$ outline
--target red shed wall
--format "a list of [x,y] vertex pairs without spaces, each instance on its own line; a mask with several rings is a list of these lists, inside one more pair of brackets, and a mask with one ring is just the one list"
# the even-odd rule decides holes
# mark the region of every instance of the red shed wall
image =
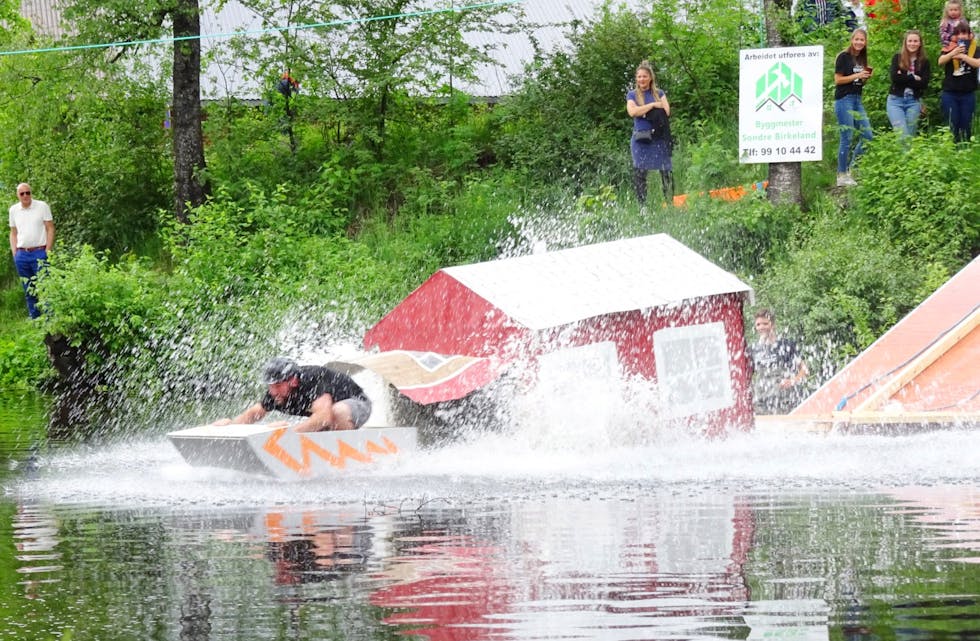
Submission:
[[663,328],[719,322],[723,324],[727,337],[734,406],[696,418],[699,428],[711,434],[721,433],[732,427],[748,429],[754,424],[742,313],[743,294],[736,293],[694,300],[676,307],[608,314],[535,334],[444,272],[438,271],[365,334],[364,345],[366,349],[428,351],[447,355],[456,354],[492,358],[502,361],[531,358],[556,349],[580,346],[602,341],[614,342],[625,375],[656,379],[653,333]]
[[383,351],[399,349],[426,352],[430,351],[446,355],[462,355],[482,357],[502,357],[508,347],[526,342],[529,331],[516,323],[488,301],[479,296],[443,271],[438,271],[365,334],[364,345],[366,349],[378,348]]
[[585,320],[574,325],[544,332],[539,337],[541,344],[538,354],[563,347],[575,347],[602,341],[614,342],[625,375],[640,376],[656,381],[656,365],[654,353],[654,332],[666,328],[720,322],[724,326],[729,356],[729,375],[732,382],[734,403],[731,407],[709,413],[695,419],[708,434],[719,434],[733,427],[744,430],[752,429],[754,421],[742,309],[744,295],[735,293],[702,299],[695,299],[679,307],[617,313]]

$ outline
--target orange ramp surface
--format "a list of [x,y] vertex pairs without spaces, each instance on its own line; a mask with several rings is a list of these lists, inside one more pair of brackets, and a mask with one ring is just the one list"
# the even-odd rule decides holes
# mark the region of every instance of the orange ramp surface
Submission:
[[974,426],[980,425],[980,258],[976,258],[815,392],[790,414],[790,418],[822,417],[840,423],[922,423]]

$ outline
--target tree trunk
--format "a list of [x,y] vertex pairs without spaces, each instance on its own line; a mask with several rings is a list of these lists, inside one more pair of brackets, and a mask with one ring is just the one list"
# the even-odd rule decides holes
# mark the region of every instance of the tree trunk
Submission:
[[[767,195],[772,204],[795,204],[803,208],[802,177],[802,164],[798,162],[771,163],[769,167]],[[767,46],[772,47],[779,47],[786,46],[778,27],[780,20],[785,20],[789,18],[792,0],[763,0],[763,11],[765,19]]]
[[44,339],[47,349],[49,361],[58,374],[54,388],[55,403],[49,418],[49,436],[59,439],[88,434],[94,426],[91,422],[91,411],[100,401],[100,383],[98,375],[91,373],[86,365],[87,359],[91,352],[101,352],[98,348],[92,349],[91,345],[83,345],[75,348],[66,337],[60,334],[54,335],[48,334]]
[[201,205],[209,194],[209,188],[203,178],[205,167],[200,90],[201,50],[200,35],[200,12],[198,0],[178,0],[176,9],[173,14],[174,46],[173,73],[173,100],[171,118],[173,130],[175,217],[182,222],[188,222],[188,208]]

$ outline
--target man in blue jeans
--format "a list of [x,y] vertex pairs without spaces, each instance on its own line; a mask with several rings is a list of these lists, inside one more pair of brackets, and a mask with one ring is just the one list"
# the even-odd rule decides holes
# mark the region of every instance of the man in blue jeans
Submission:
[[18,203],[9,207],[10,245],[17,273],[22,279],[29,316],[34,319],[40,316],[34,289],[38,273],[46,261],[55,237],[55,229],[50,208],[44,201],[33,199],[30,184],[22,183],[17,186]]

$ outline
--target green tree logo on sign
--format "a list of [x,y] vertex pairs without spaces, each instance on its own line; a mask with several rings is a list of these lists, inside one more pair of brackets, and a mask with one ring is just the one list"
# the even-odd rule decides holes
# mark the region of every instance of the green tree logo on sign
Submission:
[[794,111],[802,103],[803,87],[803,78],[797,74],[784,62],[777,62],[764,74],[756,82],[756,112],[778,110],[784,112]]

